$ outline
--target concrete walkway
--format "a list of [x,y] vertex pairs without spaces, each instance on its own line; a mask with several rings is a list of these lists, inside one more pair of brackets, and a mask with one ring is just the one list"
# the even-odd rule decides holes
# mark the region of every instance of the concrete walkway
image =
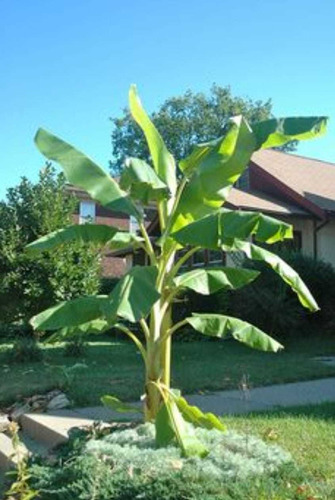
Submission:
[[[311,381],[283,384],[256,388],[245,391],[236,390],[215,392],[204,395],[197,395],[185,396],[189,403],[197,406],[206,412],[212,412],[219,415],[230,414],[241,414],[253,411],[258,411],[269,410],[281,407],[287,407],[299,405],[317,404],[331,401],[335,401],[335,377]],[[90,407],[71,410],[77,414],[79,418],[108,421],[108,420],[124,418],[128,420],[134,418],[134,414],[125,414],[117,413],[103,407]],[[62,411],[56,413],[61,415]],[[135,403],[140,407],[140,403]]]
[[[248,391],[224,391],[203,395],[192,395],[186,397],[190,404],[199,406],[205,412],[212,412],[218,415],[233,414],[241,414],[246,412],[268,410],[299,405],[316,404],[335,400],[335,377],[325,379],[255,388]],[[38,452],[46,455],[55,445],[66,442],[72,429],[76,427],[89,426],[96,421],[110,422],[124,420],[129,421],[133,419],[139,419],[139,414],[117,413],[101,406],[100,407],[59,410],[41,414],[29,413],[23,414],[20,419],[23,453],[34,453]],[[14,451],[10,436],[0,432],[0,470],[13,466],[13,455]],[[141,403],[137,402],[136,406],[141,407]]]

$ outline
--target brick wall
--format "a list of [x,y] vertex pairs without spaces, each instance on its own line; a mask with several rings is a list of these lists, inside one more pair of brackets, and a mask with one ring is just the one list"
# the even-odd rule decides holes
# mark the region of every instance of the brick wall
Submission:
[[[119,277],[123,275],[126,271],[127,266],[125,258],[112,257],[107,255],[102,257],[102,277]],[[129,229],[129,220],[123,217],[103,216],[98,215],[96,218],[95,223],[98,224],[117,227],[122,230],[126,230]],[[79,224],[79,214],[73,214],[73,220],[75,224]]]
[[[113,226],[125,231],[129,230],[129,215],[118,212],[114,212],[96,203],[96,212],[95,223],[109,226]],[[126,258],[118,257],[113,257],[109,255],[104,255],[102,259],[102,273],[103,277],[119,277],[123,275],[129,266],[126,261]],[[79,201],[92,200],[87,193],[70,185],[68,191],[75,195]],[[145,226],[148,226],[156,216],[155,210],[148,210],[147,217],[145,221]],[[79,202],[75,212],[73,215],[73,221],[75,224],[79,224]]]

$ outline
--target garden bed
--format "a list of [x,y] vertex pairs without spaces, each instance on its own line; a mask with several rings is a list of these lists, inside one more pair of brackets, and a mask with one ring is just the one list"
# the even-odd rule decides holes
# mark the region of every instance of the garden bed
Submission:
[[106,435],[96,435],[100,433],[95,427],[93,436],[82,433],[63,449],[63,453],[49,465],[35,463],[31,469],[31,485],[40,492],[40,500],[89,499],[131,500],[136,498],[150,500],[161,498],[173,500],[191,498],[199,498],[207,495],[207,499],[228,498],[236,498],[222,496],[232,489],[243,490],[251,480],[261,481],[272,479],[294,468],[291,456],[277,445],[267,443],[256,437],[229,431],[225,433],[214,430],[195,429],[197,437],[210,451],[206,458],[192,457],[183,457],[179,448],[172,446],[165,448],[156,448],[153,424],[145,424],[123,430],[117,430]]

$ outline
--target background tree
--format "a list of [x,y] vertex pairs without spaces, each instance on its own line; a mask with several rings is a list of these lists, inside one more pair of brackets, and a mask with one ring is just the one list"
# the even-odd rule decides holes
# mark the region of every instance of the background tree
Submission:
[[[189,90],[183,95],[169,98],[150,117],[160,133],[164,135],[167,147],[177,161],[187,156],[195,144],[208,141],[221,136],[225,123],[230,117],[242,114],[251,123],[269,119],[272,115],[272,103],[270,99],[264,101],[247,98],[237,97],[233,95],[229,86],[223,87],[213,84],[208,95],[201,93],[195,93]],[[114,159],[110,164],[112,173],[117,176],[122,170],[125,159],[129,156],[136,156],[148,161],[150,157],[147,144],[139,126],[134,122],[128,109],[124,109],[123,114],[120,118],[112,118],[114,129],[112,133],[112,142]],[[293,151],[298,141],[293,141],[279,148],[286,151]]]
[[96,251],[80,243],[72,243],[50,254],[45,252],[34,259],[29,259],[24,249],[28,243],[43,235],[72,223],[72,216],[78,201],[65,191],[65,179],[62,173],[57,175],[50,163],[40,172],[38,182],[34,184],[24,177],[16,187],[8,189],[6,199],[0,202],[0,313],[2,321],[9,322],[21,320],[25,323],[42,305],[49,306],[56,301],[74,298],[80,295],[96,293],[99,286],[99,258]]

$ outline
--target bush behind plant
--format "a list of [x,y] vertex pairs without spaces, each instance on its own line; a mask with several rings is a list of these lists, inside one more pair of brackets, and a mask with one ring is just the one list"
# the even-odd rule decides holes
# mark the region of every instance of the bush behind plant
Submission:
[[79,243],[71,243],[63,246],[52,252],[45,252],[30,259],[25,250],[25,245],[40,236],[71,224],[78,200],[67,193],[64,175],[57,175],[50,163],[40,173],[38,182],[34,184],[24,177],[16,187],[8,189],[6,200],[0,202],[0,315],[3,322],[9,324],[15,323],[27,324],[29,318],[43,308],[63,300],[67,300],[85,294],[90,295],[98,292],[100,275],[100,259],[96,251],[92,246]]
[[43,352],[35,338],[31,337],[16,338],[18,339],[14,343],[11,349],[8,353],[9,359],[11,362],[18,363],[35,362],[43,360]]
[[[312,314],[302,309],[295,296],[287,285],[266,265],[260,262],[244,261],[243,267],[259,270],[261,274],[256,280],[245,288],[233,291],[220,291],[209,296],[202,296],[190,291],[185,293],[179,298],[174,311],[174,321],[179,321],[193,312],[206,313],[214,310],[218,313],[224,313],[244,319],[264,330],[283,339],[298,335],[315,335],[335,333],[335,268],[329,263],[297,252],[281,250],[278,254],[290,265],[296,270],[305,282],[318,302],[320,309],[317,313]],[[211,341],[216,339],[203,338],[190,329],[185,328],[175,334],[175,340],[186,341],[198,340]]]
[[301,308],[290,288],[267,266],[260,262],[244,261],[244,267],[260,270],[261,274],[254,282],[244,289],[218,295],[219,310],[221,310],[220,298],[223,298],[223,306],[226,306],[228,297],[228,313],[243,318],[273,334],[285,338],[297,335],[310,335],[331,333],[335,331],[335,269],[328,263],[303,254],[300,252],[282,251],[278,254],[297,271],[311,291],[321,310],[313,314]]
[[82,337],[77,337],[79,338],[74,338],[74,339],[65,343],[64,354],[67,357],[71,357],[80,358],[84,356],[86,352],[87,344],[83,339]]

